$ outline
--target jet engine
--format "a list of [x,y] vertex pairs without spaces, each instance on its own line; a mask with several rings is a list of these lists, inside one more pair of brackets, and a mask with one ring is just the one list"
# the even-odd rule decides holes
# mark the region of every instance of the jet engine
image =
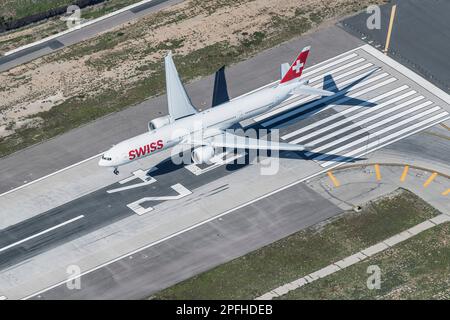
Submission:
[[172,121],[172,119],[169,114],[166,116],[157,118],[152,120],[148,123],[148,127],[149,131],[162,127],[171,123]]
[[197,148],[192,151],[191,158],[192,156],[192,161],[196,164],[203,164],[208,163],[210,159],[214,156],[215,152],[213,147],[209,146],[203,146]]

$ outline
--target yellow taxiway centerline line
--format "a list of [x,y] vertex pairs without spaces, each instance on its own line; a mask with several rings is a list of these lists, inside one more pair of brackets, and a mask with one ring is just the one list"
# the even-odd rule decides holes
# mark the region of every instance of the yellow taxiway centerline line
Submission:
[[395,17],[396,11],[396,5],[393,5],[391,10],[391,14],[390,19],[388,30],[386,43],[384,51],[384,52],[387,56],[387,54],[389,48],[391,36],[393,25]]
[[409,166],[407,165],[405,165],[403,172],[400,178],[400,181],[403,182],[405,181],[409,168]]
[[450,194],[450,188],[445,191],[441,193],[443,194],[441,195],[445,196],[449,194]]
[[381,176],[380,169],[378,164],[376,164],[374,165],[375,169],[376,177],[377,181],[380,181],[381,180]]
[[434,172],[433,173],[426,181],[423,185],[424,188],[425,186],[425,188],[436,178],[437,174],[438,173]]
[[339,181],[336,178],[332,173],[333,172],[329,171],[327,173],[330,179],[333,183],[335,187],[339,187],[340,185]]

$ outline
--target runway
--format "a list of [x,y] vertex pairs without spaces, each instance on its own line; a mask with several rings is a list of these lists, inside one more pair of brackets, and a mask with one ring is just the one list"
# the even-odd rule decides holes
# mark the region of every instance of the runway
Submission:
[[[263,164],[233,164],[231,155],[225,154],[210,166],[175,166],[162,155],[156,165],[157,169],[145,174],[155,163],[147,159],[127,168],[134,174],[124,174],[119,179],[97,169],[95,158],[32,185],[2,196],[1,212],[5,219],[0,232],[0,283],[4,291],[0,294],[13,298],[34,297],[55,298],[70,297],[137,298],[225,261],[339,213],[339,209],[300,182],[343,163],[367,159],[377,150],[449,119],[449,96],[426,81],[366,44],[306,68],[304,75],[312,86],[336,91],[333,97],[296,96],[277,109],[254,119],[249,128],[280,129],[280,138],[289,142],[315,145],[309,153],[281,153],[277,175],[261,175]],[[79,265],[86,283],[81,291],[70,291],[65,287],[66,267],[71,264]],[[30,276],[30,270],[43,272],[40,280]],[[128,279],[131,284],[142,283],[141,291],[125,284]],[[134,266],[142,271],[135,276],[131,275]],[[132,263],[126,262],[137,254],[140,258]],[[55,196],[50,193],[52,189],[59,193]],[[161,197],[173,197],[161,202]],[[221,224],[225,218],[229,225]],[[78,183],[83,176],[83,186]],[[125,267],[126,271],[116,270]]]

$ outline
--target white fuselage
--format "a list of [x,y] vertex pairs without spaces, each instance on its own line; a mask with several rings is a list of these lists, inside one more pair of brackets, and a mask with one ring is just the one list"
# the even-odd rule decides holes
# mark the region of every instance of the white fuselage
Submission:
[[179,119],[162,127],[158,128],[126,140],[114,146],[104,153],[99,162],[99,166],[117,167],[150,155],[173,146],[196,134],[197,131],[207,132],[209,130],[224,130],[243,120],[251,118],[268,111],[277,106],[291,95],[291,91],[299,85],[298,81],[264,89],[241,97],[187,117]]

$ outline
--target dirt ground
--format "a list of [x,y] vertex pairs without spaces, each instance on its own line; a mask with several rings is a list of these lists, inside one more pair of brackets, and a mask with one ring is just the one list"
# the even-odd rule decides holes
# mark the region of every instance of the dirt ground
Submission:
[[[346,13],[349,7],[370,1],[344,0],[336,0],[332,2],[323,0],[236,0],[232,1],[218,0],[201,1],[197,0],[188,0],[117,28],[84,43],[66,48],[57,52],[9,70],[0,74],[0,138],[8,136],[24,126],[38,126],[41,120],[35,116],[39,112],[48,110],[72,97],[79,96],[87,97],[100,94],[107,89],[123,90],[152,73],[152,69],[144,67],[160,62],[167,50],[172,49],[175,54],[183,55],[209,45],[225,41],[230,45],[237,45],[250,36],[260,33],[269,34],[282,26],[276,23],[277,18],[288,19],[300,14],[307,15],[320,13],[319,21],[339,16],[341,12]],[[310,20],[314,20],[315,16],[309,16]]]

